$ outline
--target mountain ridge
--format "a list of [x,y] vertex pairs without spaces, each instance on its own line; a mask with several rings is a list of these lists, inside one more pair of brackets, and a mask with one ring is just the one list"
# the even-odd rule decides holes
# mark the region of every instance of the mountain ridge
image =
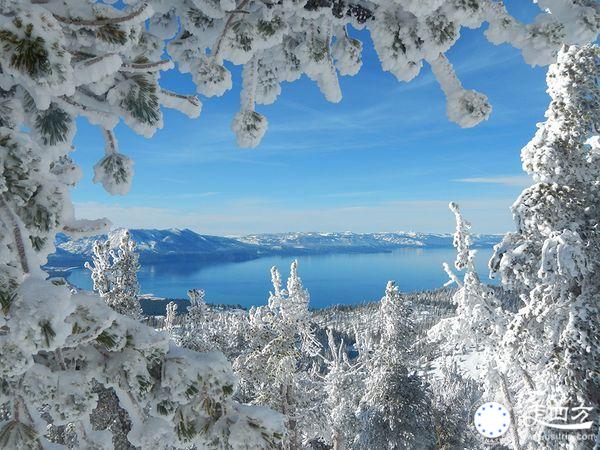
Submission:
[[[167,230],[151,229],[133,229],[129,230],[136,244],[141,263],[156,263],[175,259],[180,260],[190,259],[204,261],[243,261],[271,255],[294,255],[340,253],[371,253],[388,252],[401,248],[452,248],[453,235],[449,233],[387,232],[371,233],[337,232],[299,232],[252,234],[243,236],[227,237],[200,234],[188,229],[178,229],[172,228]],[[89,237],[73,241],[62,235],[57,236],[55,253],[49,256],[48,265],[60,267],[82,263],[91,257],[94,242],[99,239],[110,239],[113,247],[117,246],[124,229],[116,229],[105,235]],[[473,248],[488,248],[501,241],[502,235],[481,234],[473,236]]]

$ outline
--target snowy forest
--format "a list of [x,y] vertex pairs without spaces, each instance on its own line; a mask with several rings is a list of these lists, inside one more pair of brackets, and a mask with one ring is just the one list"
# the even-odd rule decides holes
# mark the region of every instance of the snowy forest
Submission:
[[[531,24],[511,16],[501,1],[487,0],[0,0],[0,448],[13,449],[412,449],[594,449],[600,444],[597,408],[600,404],[600,229],[600,48],[595,44],[600,30],[600,6],[596,0],[536,0],[540,12]],[[445,95],[447,118],[465,129],[488,119],[492,108],[485,94],[464,88],[446,54],[459,39],[462,28],[483,28],[490,43],[513,45],[528,65],[547,67],[547,91],[550,100],[544,119],[521,152],[522,166],[533,180],[513,204],[514,229],[496,247],[488,269],[502,283],[494,288],[483,283],[473,264],[471,225],[454,201],[456,260],[446,266],[450,286],[436,291],[406,294],[392,281],[381,287],[380,303],[312,310],[295,261],[285,285],[277,268],[271,269],[272,289],[265,305],[246,310],[210,306],[200,286],[188,292],[192,306],[181,315],[171,303],[163,320],[141,315],[135,245],[126,232],[117,249],[97,241],[89,268],[94,292],[81,291],[50,277],[42,270],[59,232],[74,238],[101,234],[112,226],[107,220],[77,219],[70,194],[83,174],[71,157],[78,118],[102,129],[106,148],[94,167],[93,179],[113,195],[127,195],[133,179],[133,161],[120,151],[115,128],[120,121],[148,140],[163,126],[163,108],[177,109],[191,118],[199,117],[204,102],[233,88],[231,66],[243,66],[240,108],[230,127],[239,147],[258,147],[267,130],[267,118],[254,108],[276,102],[283,84],[307,75],[330,103],[342,100],[338,76],[360,76],[363,43],[352,35],[366,29],[384,70],[409,83],[428,64]],[[501,430],[481,433],[473,415],[485,402],[498,402],[508,411]],[[175,69],[192,77],[198,93],[172,92],[160,87],[161,70]],[[540,407],[563,415],[586,429],[544,427]]]

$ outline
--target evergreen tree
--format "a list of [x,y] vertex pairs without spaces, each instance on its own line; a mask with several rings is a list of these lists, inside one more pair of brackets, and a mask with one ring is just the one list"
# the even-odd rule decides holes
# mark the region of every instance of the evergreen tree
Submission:
[[408,371],[407,363],[415,337],[414,326],[411,317],[411,307],[403,299],[393,281],[387,283],[385,295],[381,300],[379,311],[379,321],[381,328],[381,339],[375,350],[368,368],[368,374],[365,384],[365,391],[360,403],[358,414],[361,424],[357,440],[358,448],[369,449],[373,448],[394,450],[413,449],[433,449],[435,442],[430,400],[424,383],[416,373]]
[[187,313],[181,318],[179,328],[172,331],[171,336],[183,347],[199,351],[219,351],[224,353],[228,360],[232,361],[240,355],[247,345],[250,338],[248,330],[248,321],[246,315],[240,310],[224,310],[219,308],[207,306],[205,299],[205,291],[200,289],[193,289],[188,291],[191,304],[188,308]]
[[444,267],[450,278],[448,284],[454,283],[458,284],[458,290],[453,296],[453,300],[456,305],[456,315],[443,319],[428,331],[429,339],[440,344],[440,350],[444,355],[462,354],[475,351],[483,352],[487,355],[487,359],[492,360],[499,340],[505,331],[508,313],[503,311],[492,290],[481,281],[474,265],[476,251],[471,249],[472,241],[471,224],[463,218],[458,205],[452,201],[449,206],[456,216],[456,231],[454,235],[453,245],[457,250],[457,256],[454,265],[457,270],[464,271],[464,277],[462,281],[453,273],[448,264],[444,263]]
[[306,366],[301,365],[304,357],[317,355],[321,349],[312,332],[308,307],[309,296],[297,274],[297,260],[291,264],[291,272],[287,284],[287,289],[282,289],[280,273],[274,266],[271,271],[273,286],[267,306],[254,307],[250,310],[248,331],[251,337],[248,347],[234,362],[234,369],[241,379],[241,398],[254,404],[264,404],[283,414],[286,420],[286,433],[285,447],[294,450],[300,449],[303,442],[309,441],[314,433],[313,428],[320,426],[312,419],[313,409],[318,409],[319,405],[313,401],[314,387]]
[[[535,136],[522,150],[523,168],[534,177],[535,184],[525,189],[512,207],[517,230],[507,235],[495,249],[495,254],[490,263],[492,270],[502,276],[503,283],[520,294],[524,304],[510,323],[504,341],[505,365],[519,374],[522,387],[515,395],[520,418],[537,405],[542,408],[596,406],[600,400],[600,327],[598,305],[600,286],[597,275],[600,271],[600,235],[598,229],[600,218],[600,151],[598,132],[600,128],[600,50],[596,45],[564,47],[547,74],[548,92],[551,98],[544,123],[539,124]],[[557,442],[545,434],[549,431],[538,424],[521,421],[523,446],[534,448],[586,448],[591,442],[578,441],[576,434],[569,434],[567,442]]]
[[328,439],[334,450],[344,450],[352,447],[358,424],[355,412],[358,406],[363,385],[360,362],[350,362],[346,352],[343,338],[337,346],[332,330],[328,328],[327,333],[329,353],[325,360],[327,372],[323,378],[323,388],[326,394],[325,404],[327,412],[326,417],[329,427],[329,434]]
[[167,304],[166,309],[166,313],[164,321],[164,329],[170,333],[173,332],[178,306],[176,303],[171,301]]
[[94,243],[92,259],[93,263],[86,262],[85,267],[92,272],[93,288],[108,305],[118,312],[138,320],[142,318],[142,311],[139,302],[139,286],[137,278],[137,273],[139,269],[138,256],[135,250],[135,244],[128,230],[124,230],[120,233],[120,241],[116,251],[111,248],[111,240],[109,239],[104,242],[98,241]]
[[462,215],[458,205],[453,202],[448,205],[456,219],[456,230],[454,235],[453,244],[457,251],[456,259],[454,265],[457,270],[464,271],[464,277],[462,282],[446,263],[442,264],[450,279],[447,284],[457,283],[458,289],[452,298],[456,306],[455,315],[441,320],[428,331],[428,338],[438,346],[440,355],[438,365],[450,372],[443,375],[450,380],[455,377],[452,373],[461,355],[478,356],[482,362],[475,373],[469,374],[482,384],[486,401],[499,401],[509,408],[512,424],[509,435],[515,448],[519,448],[518,424],[516,424],[513,398],[508,390],[509,379],[514,378],[514,370],[510,370],[502,364],[497,364],[500,342],[506,331],[507,325],[513,314],[509,311],[503,310],[493,291],[481,281],[474,265],[476,251],[471,249],[472,242],[471,225]]
[[441,450],[468,449],[485,448],[482,438],[473,426],[473,412],[483,403],[482,392],[477,381],[462,376],[455,362],[442,363],[437,377],[432,377],[431,384],[433,418],[435,433],[435,448]]

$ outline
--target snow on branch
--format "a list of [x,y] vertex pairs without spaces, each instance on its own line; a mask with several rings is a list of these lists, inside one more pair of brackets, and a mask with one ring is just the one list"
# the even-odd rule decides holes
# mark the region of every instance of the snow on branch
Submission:
[[178,94],[164,89],[160,89],[159,97],[161,104],[168,108],[175,109],[181,112],[191,118],[198,118],[202,109],[202,104],[196,96]]
[[129,63],[121,65],[121,70],[131,72],[148,72],[155,71],[168,70],[174,68],[174,63],[170,60],[162,60],[160,61],[144,63]]
[[230,27],[234,18],[235,14],[238,14],[241,10],[250,0],[241,0],[233,11],[229,11],[227,19],[223,27],[223,29],[213,47],[212,56],[218,61],[220,57],[220,52],[224,38]]
[[92,220],[88,219],[75,219],[68,221],[63,225],[62,232],[70,236],[74,240],[84,237],[93,236],[97,236],[106,233],[109,229],[111,224],[108,219],[104,218],[105,219],[96,219]]
[[107,111],[94,108],[96,102],[87,96],[79,92],[73,97],[68,97],[64,96],[57,99],[57,103],[76,116],[82,116],[88,119],[89,122],[94,125],[98,125],[104,128],[111,129],[115,127],[119,120],[118,116],[111,114]]
[[491,112],[492,108],[488,101],[486,96],[473,90],[465,90],[456,75],[452,66],[445,55],[441,54],[436,58],[428,60],[433,72],[446,96],[446,107],[448,118],[463,128],[469,128],[479,124],[482,120],[487,120]]
[[8,219],[8,221],[12,227],[12,231],[14,240],[14,244],[18,255],[20,265],[23,273],[26,274],[30,272],[27,256],[25,244],[19,223],[18,222],[10,208],[2,196],[0,194],[0,209]]
[[462,215],[459,205],[452,201],[449,205],[449,209],[454,213],[456,221],[456,230],[453,237],[453,244],[457,251],[457,255],[455,263],[455,267],[459,270],[462,270],[466,268],[471,264],[473,255],[471,251],[472,240],[471,231],[471,223],[466,220]]
[[241,109],[235,117],[232,123],[231,127],[236,135],[238,145],[243,148],[255,147],[259,144],[267,129],[268,125],[266,118],[261,114],[255,111],[255,96],[257,81],[256,64],[255,57],[245,65],[242,73],[243,81],[243,87],[240,95],[241,99]]
[[123,66],[123,63],[120,55],[112,53],[109,53],[84,60],[74,65],[74,77],[76,85],[80,85],[98,82],[103,78],[112,74],[113,74]]
[[85,19],[77,17],[68,17],[57,14],[53,14],[56,19],[60,22],[69,25],[85,27],[101,27],[111,25],[125,24],[131,22],[140,23],[150,18],[154,12],[151,6],[147,3],[143,3],[139,8],[128,14],[112,18],[105,18]]
[[94,167],[94,183],[101,183],[106,190],[113,195],[124,195],[130,190],[133,174],[133,161],[126,156],[118,153],[117,142],[114,133],[110,130],[104,129],[105,147],[105,155]]
[[[271,104],[281,91],[280,83],[294,81],[304,74],[316,83],[328,101],[339,102],[342,97],[338,76],[353,76],[361,69],[362,42],[348,34],[352,28],[368,28],[383,69],[392,73],[401,81],[410,81],[420,72],[424,61],[428,61],[446,96],[448,118],[463,127],[473,127],[490,116],[491,108],[485,95],[463,88],[445,54],[459,40],[461,27],[477,28],[489,22],[485,35],[495,44],[508,42],[520,49],[526,61],[533,65],[550,64],[563,44],[592,42],[598,36],[600,7],[594,2],[573,3],[567,0],[545,0],[538,2],[540,13],[531,24],[522,23],[510,15],[502,3],[490,0],[451,2],[438,0],[389,2],[370,4],[331,4],[317,1],[276,3],[246,0],[176,2],[171,5],[158,0],[149,0],[126,12],[107,3],[85,4],[71,1],[37,3],[28,19],[34,30],[46,28],[44,34],[28,36],[25,22],[19,27],[7,23],[4,35],[0,34],[11,59],[3,63],[3,71],[10,74],[2,85],[13,86],[17,75],[10,61],[19,61],[20,70],[27,69],[32,80],[23,80],[39,108],[44,109],[59,96],[87,106],[85,113],[95,124],[103,114],[113,114],[141,135],[149,137],[163,125],[160,110],[161,101],[169,102],[168,96],[160,95],[159,72],[173,68],[175,62],[182,73],[190,73],[199,93],[208,96],[220,96],[234,85],[226,62],[245,66],[252,62],[246,71],[255,75],[244,77],[244,88],[254,78],[251,99],[258,104]],[[243,104],[232,126],[240,146],[253,147],[258,145],[267,128],[266,117]],[[13,54],[20,43],[30,42],[49,56],[38,66]],[[109,102],[111,108],[101,108],[81,100],[82,91],[93,94],[98,103]],[[75,57],[70,64],[65,55],[82,53],[89,54],[85,62]],[[31,89],[35,80],[46,89]],[[58,75],[51,78],[39,76],[44,72]],[[91,118],[90,111],[101,111]],[[103,121],[103,127],[113,128]]]

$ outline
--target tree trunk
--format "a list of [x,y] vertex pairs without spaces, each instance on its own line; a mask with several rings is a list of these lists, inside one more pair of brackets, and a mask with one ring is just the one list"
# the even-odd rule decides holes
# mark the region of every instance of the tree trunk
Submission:
[[341,434],[336,429],[333,434],[333,450],[344,450],[344,446],[342,441]]
[[297,421],[294,416],[295,416],[295,405],[293,393],[293,386],[288,384],[283,386],[283,394],[285,401],[284,409],[284,413],[287,418],[287,425],[289,436],[289,450],[300,450],[300,445],[297,427]]

